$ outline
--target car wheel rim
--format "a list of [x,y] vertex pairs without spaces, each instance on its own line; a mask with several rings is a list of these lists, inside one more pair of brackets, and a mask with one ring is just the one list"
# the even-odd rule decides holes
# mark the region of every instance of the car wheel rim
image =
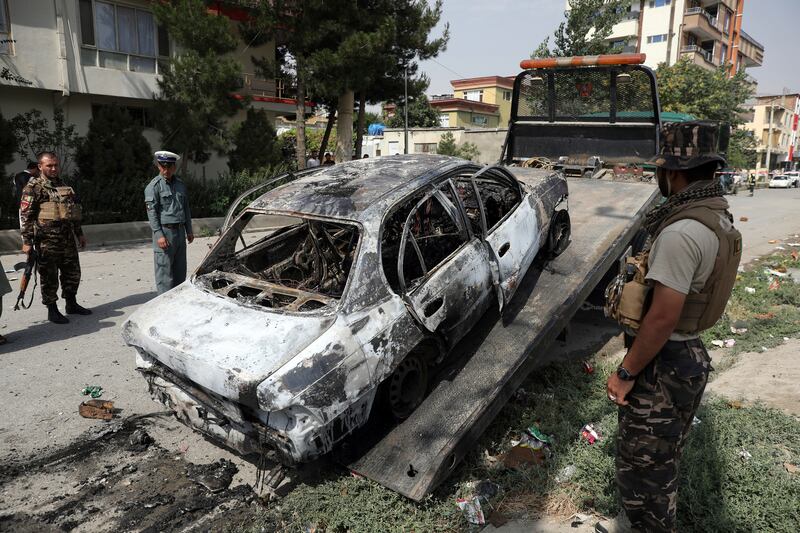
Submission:
[[401,362],[390,378],[389,389],[389,405],[393,415],[398,418],[407,418],[422,401],[425,395],[427,383],[427,370],[425,364],[419,357],[410,356]]

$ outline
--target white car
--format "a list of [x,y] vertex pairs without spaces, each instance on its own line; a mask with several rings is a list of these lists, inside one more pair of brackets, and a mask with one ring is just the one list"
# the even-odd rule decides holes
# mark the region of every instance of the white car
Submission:
[[790,171],[783,174],[790,178],[792,187],[799,187],[800,185],[800,171]]
[[794,186],[794,180],[790,176],[785,174],[775,175],[770,179],[768,186],[770,188],[789,188]]
[[335,444],[367,421],[375,403],[396,419],[405,419],[425,399],[429,375],[491,305],[506,306],[539,250],[553,258],[569,244],[569,218],[566,210],[567,182],[562,173],[539,169],[478,166],[450,156],[385,156],[316,168],[259,196],[227,228],[189,281],[141,306],[123,326],[123,338],[137,350],[137,370],[143,374],[155,399],[172,409],[182,422],[243,453],[263,453],[286,464],[304,463],[330,451]]

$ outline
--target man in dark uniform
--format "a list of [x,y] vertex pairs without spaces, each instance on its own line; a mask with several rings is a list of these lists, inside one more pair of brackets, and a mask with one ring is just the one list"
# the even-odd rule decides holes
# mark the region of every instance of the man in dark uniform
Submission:
[[[741,235],[734,227],[721,184],[713,175],[724,159],[720,154],[727,146],[727,129],[709,121],[665,125],[662,135],[662,152],[653,161],[657,168],[658,186],[667,201],[649,213],[645,223],[653,244],[635,260],[636,277],[616,286],[625,288],[618,292],[609,289],[610,301],[606,309],[619,309],[620,314],[610,313],[628,328],[630,347],[618,369],[607,379],[608,400],[619,404],[616,470],[618,487],[624,512],[614,522],[596,524],[597,532],[675,532],[679,459],[711,370],[710,358],[699,337],[700,332],[713,326],[723,313],[735,281],[742,248]],[[633,302],[639,307],[631,312]]]
[[181,158],[176,154],[166,151],[159,151],[154,154],[159,173],[145,188],[145,200],[149,223],[151,227],[154,255],[154,267],[157,292],[162,294],[182,283],[186,277],[187,264],[186,257],[186,243],[193,242],[192,222],[188,199],[188,192],[184,183],[175,174],[176,163]]
[[43,152],[38,155],[38,165],[41,175],[29,181],[22,192],[20,207],[21,228],[23,240],[22,252],[28,255],[35,245],[38,249],[38,266],[43,304],[48,307],[48,320],[59,325],[70,321],[60,313],[56,304],[60,276],[62,296],[66,301],[66,314],[90,315],[91,311],[80,306],[75,300],[81,277],[76,237],[82,249],[87,245],[81,226],[81,211],[74,190],[63,182],[59,176],[60,170],[58,157],[53,152]]
[[29,161],[26,169],[18,173],[14,177],[15,202],[19,209],[23,189],[31,178],[38,177],[40,173],[37,162]]

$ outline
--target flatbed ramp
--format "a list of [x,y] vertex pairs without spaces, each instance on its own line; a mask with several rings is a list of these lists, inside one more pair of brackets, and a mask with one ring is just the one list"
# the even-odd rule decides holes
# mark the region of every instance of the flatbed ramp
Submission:
[[571,178],[569,182],[569,209],[572,222],[572,241],[567,250],[542,270],[532,267],[512,301],[501,316],[490,310],[480,323],[454,350],[461,363],[460,367],[439,382],[422,405],[404,422],[391,429],[371,447],[354,446],[341,458],[348,468],[414,500],[420,500],[448,476],[470,449],[531,371],[544,362],[546,350],[568,323],[588,295],[623,252],[638,229],[645,212],[658,196],[656,187],[641,183],[625,183]]

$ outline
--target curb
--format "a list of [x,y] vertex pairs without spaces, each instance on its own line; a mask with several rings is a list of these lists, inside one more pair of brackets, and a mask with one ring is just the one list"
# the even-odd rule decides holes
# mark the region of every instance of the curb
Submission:
[[[88,243],[88,248],[93,248],[119,244],[138,242],[145,242],[151,240],[152,234],[149,224],[145,221],[89,225],[83,225],[83,231]],[[0,230],[0,254],[20,253],[21,245],[21,239],[19,230]],[[224,221],[223,217],[193,219],[192,228],[195,236],[217,232]]]

